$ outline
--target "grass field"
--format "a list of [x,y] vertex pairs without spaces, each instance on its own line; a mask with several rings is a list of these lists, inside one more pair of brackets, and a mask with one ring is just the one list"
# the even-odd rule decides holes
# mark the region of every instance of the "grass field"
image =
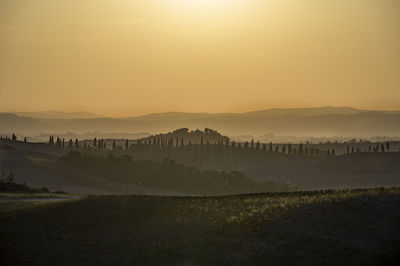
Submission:
[[277,193],[214,197],[165,197],[143,196],[85,196],[63,201],[55,201],[0,203],[0,256],[2,265],[227,265],[362,265],[397,265],[400,260],[400,188],[363,190]]

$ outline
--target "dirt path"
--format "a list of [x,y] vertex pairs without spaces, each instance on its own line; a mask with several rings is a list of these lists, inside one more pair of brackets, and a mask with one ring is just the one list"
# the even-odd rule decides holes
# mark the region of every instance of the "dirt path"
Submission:
[[63,201],[67,200],[80,199],[80,196],[76,195],[60,196],[50,197],[52,196],[46,197],[47,196],[40,197],[42,196],[24,197],[18,197],[18,195],[7,196],[3,195],[0,198],[0,204],[3,203],[23,202],[40,202],[59,201]]

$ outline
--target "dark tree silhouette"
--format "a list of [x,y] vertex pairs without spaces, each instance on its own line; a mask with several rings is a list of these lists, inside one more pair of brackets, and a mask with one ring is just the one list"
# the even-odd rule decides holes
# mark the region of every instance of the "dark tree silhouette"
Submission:
[[79,142],[77,138],[75,141],[75,143],[74,148],[77,149],[79,149]]
[[54,138],[55,137],[51,136],[49,138],[49,145],[52,146],[54,145]]
[[303,154],[303,144],[300,144],[299,147],[299,154]]
[[71,150],[73,149],[73,141],[74,140],[70,139],[68,144],[68,148]]

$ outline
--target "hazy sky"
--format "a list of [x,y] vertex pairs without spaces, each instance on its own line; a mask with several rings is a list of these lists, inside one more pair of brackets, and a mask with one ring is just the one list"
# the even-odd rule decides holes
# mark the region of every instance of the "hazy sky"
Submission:
[[0,0],[0,111],[17,111],[52,110],[73,111],[84,110],[106,115],[130,115],[154,112],[177,111],[236,112],[274,107],[294,107],[332,105],[380,109],[400,109],[400,0],[135,0]]

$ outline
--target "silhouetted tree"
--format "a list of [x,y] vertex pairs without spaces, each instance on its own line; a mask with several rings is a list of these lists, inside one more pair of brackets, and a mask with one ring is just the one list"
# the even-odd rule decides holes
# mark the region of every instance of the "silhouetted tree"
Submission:
[[270,142],[269,147],[269,151],[272,152],[272,142]]
[[288,154],[292,154],[292,148],[290,142],[288,145]]
[[68,148],[71,149],[73,149],[73,141],[74,140],[70,139],[68,144]]
[[26,143],[27,142],[27,138],[25,136],[24,138],[24,142]]
[[75,141],[75,143],[74,148],[77,149],[79,149],[79,142],[77,138]]
[[93,147],[96,148],[97,146],[97,140],[98,139],[94,138],[93,143]]
[[299,147],[299,154],[303,154],[303,144],[300,144]]
[[128,150],[129,146],[129,142],[128,139],[126,139],[125,144],[125,150]]
[[59,137],[57,137],[55,146],[58,148],[61,148],[62,145],[61,140]]
[[389,151],[390,149],[390,144],[388,141],[386,144],[386,150]]

